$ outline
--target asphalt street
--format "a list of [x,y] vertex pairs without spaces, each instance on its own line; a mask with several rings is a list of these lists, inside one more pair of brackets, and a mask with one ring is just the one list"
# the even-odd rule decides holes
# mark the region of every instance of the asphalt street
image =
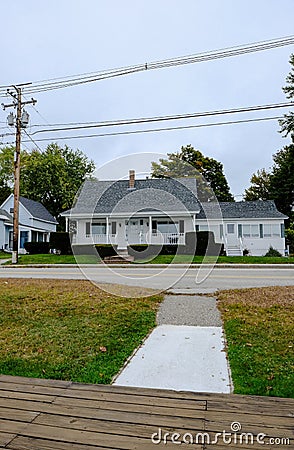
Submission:
[[155,267],[147,266],[135,267],[130,265],[123,267],[92,266],[82,267],[54,267],[38,268],[28,267],[26,268],[5,266],[0,268],[0,278],[7,278],[11,277],[18,278],[47,278],[70,279],[88,279],[97,283],[112,283],[130,286],[137,286],[162,290],[167,290],[172,288],[180,291],[205,292],[220,289],[270,286],[279,285],[294,285],[294,267],[239,267],[231,268],[211,267],[189,268],[181,266]]

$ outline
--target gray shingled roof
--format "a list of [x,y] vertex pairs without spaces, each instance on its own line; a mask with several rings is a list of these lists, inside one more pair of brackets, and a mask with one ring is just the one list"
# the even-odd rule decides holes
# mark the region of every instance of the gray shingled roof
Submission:
[[131,213],[141,211],[149,211],[180,212],[191,211],[196,212],[200,210],[200,206],[196,197],[196,179],[182,179],[147,179],[143,180],[139,179],[135,181],[135,189],[129,189],[129,180],[107,181],[90,180],[86,181],[79,193],[76,203],[70,213],[95,213],[99,214],[124,213]]
[[0,209],[0,216],[5,217],[5,222],[9,222],[12,223],[13,219],[13,218],[8,212],[3,209]]
[[52,216],[46,208],[39,202],[28,199],[24,197],[20,196],[20,201],[23,206],[27,209],[34,218],[42,220],[49,222],[57,223],[56,219]]
[[[261,199],[257,201],[251,201],[229,202],[221,202],[219,203],[223,218],[276,218],[285,219],[288,217],[283,214],[277,210],[276,206],[273,200],[262,201]],[[213,204],[207,203],[204,206],[207,215],[213,211]],[[197,218],[202,219],[207,218],[202,207],[200,212],[197,216]]]

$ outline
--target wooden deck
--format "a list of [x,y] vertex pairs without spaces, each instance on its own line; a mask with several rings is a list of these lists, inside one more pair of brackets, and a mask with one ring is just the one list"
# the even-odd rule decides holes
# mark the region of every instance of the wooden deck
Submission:
[[[160,390],[98,385],[89,385],[67,382],[6,376],[2,375],[0,379],[0,448],[23,450],[58,450],[133,449],[179,448],[258,449],[294,448],[294,399],[284,399],[246,396],[210,394],[200,394]],[[193,445],[184,443],[178,444],[171,442],[171,435],[176,431],[180,437],[173,436],[174,441],[193,438]],[[253,433],[254,444],[244,438],[240,444],[240,432]],[[153,443],[150,436],[162,429],[162,438],[159,444]],[[230,425],[234,422],[240,422],[242,429],[235,437]],[[224,430],[231,434],[232,444],[225,443],[221,435]],[[264,445],[256,442],[257,433],[265,433]],[[205,437],[206,444],[201,441],[203,433],[209,433],[210,445]],[[280,439],[279,444],[269,442],[270,437]],[[212,444],[217,432],[221,433],[217,438],[219,444]],[[164,442],[164,433],[169,433],[167,445]],[[286,443],[281,440],[290,438],[290,444]],[[195,445],[197,432],[199,441]],[[154,436],[155,443],[158,436]]]

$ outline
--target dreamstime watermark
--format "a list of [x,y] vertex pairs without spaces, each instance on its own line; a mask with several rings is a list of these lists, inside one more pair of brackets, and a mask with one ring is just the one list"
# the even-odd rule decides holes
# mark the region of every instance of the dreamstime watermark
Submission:
[[173,432],[167,432],[159,428],[151,437],[151,442],[156,445],[161,444],[173,444],[178,445],[185,444],[200,445],[198,444],[215,445],[221,444],[228,445],[251,445],[256,447],[256,445],[286,446],[291,445],[290,438],[284,437],[272,437],[264,433],[255,434],[250,432],[242,432],[242,426],[240,422],[233,421],[230,425],[230,431],[223,430],[220,432],[211,433],[207,432],[190,432],[180,433],[175,431]]
[[[181,174],[180,178],[175,177],[150,179],[149,172],[145,172],[140,168],[147,167],[146,160],[155,161],[162,158],[162,154],[153,153],[124,156],[111,161],[96,170],[96,179],[86,181],[80,189],[68,219],[68,228],[70,232],[73,253],[80,270],[87,279],[109,293],[125,297],[146,297],[146,290],[132,292],[126,287],[123,291],[120,286],[137,286],[154,289],[152,293],[166,291],[182,279],[192,265],[197,243],[195,230],[210,231],[206,249],[202,262],[195,271],[195,285],[202,283],[209,275],[217,261],[218,255],[214,248],[219,248],[211,237],[220,233],[222,215],[219,203],[210,185],[192,165],[181,160],[174,161]],[[157,267],[148,263],[161,253],[162,249],[167,250],[175,246],[174,260],[183,260],[185,264],[178,264],[176,272],[173,264]],[[101,247],[98,252],[117,254],[127,262],[133,256],[136,264],[124,268],[119,265],[112,265],[97,254],[97,245]],[[112,180],[105,179],[107,173],[112,174]],[[191,240],[187,244],[187,236],[190,231]],[[91,266],[83,264],[88,260],[92,262]],[[128,173],[134,166],[137,168],[136,175],[133,170]]]

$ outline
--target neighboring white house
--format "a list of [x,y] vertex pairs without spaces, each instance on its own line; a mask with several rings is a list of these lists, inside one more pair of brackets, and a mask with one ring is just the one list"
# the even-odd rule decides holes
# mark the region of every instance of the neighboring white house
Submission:
[[[56,230],[57,221],[41,203],[28,199],[24,197],[20,197],[19,206],[19,252],[25,252],[24,243],[28,241],[49,242],[50,232],[55,232]],[[0,208],[0,249],[8,251],[12,251],[13,229],[13,205],[14,199],[12,193],[3,203]]]
[[264,255],[271,246],[285,254],[284,221],[287,217],[278,211],[273,201],[235,202],[219,202],[201,203],[197,197],[197,191],[196,180],[192,178],[170,179],[135,179],[134,171],[130,171],[129,180],[109,181],[90,180],[85,182],[78,195],[74,207],[61,215],[66,218],[67,228],[73,234],[72,242],[77,245],[98,244],[110,243],[118,246],[118,250],[125,250],[129,244],[185,244],[185,235],[188,231],[209,230],[214,232],[215,242],[224,244],[227,255],[241,255],[246,248],[251,255]]

